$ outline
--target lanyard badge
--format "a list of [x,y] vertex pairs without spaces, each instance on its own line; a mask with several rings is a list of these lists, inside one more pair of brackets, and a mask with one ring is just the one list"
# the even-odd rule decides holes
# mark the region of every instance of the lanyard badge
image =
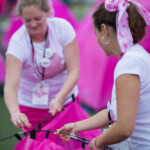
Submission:
[[49,67],[50,66],[50,62],[49,58],[51,57],[53,52],[52,51],[49,47],[48,49],[49,45],[48,36],[48,29],[46,33],[46,38],[44,47],[43,58],[41,60],[42,72],[39,70],[37,62],[35,58],[35,51],[34,46],[32,41],[31,39],[32,53],[32,60],[34,71],[34,75],[37,79],[36,71],[36,69],[41,76],[42,76],[42,80],[44,80],[45,72],[45,68]]
[[42,58],[41,63],[42,67],[47,68],[50,66],[51,62],[50,61],[51,56],[52,58],[53,52],[51,48],[46,48],[45,51],[45,57]]
[[44,82],[43,80],[41,83],[42,84],[38,84],[33,88],[32,95],[32,104],[35,105],[48,105],[48,102],[49,90],[48,86],[44,85],[43,81]]
[[[43,57],[41,61],[42,71],[41,73],[40,71],[37,64],[35,57],[35,51],[32,40],[31,39],[32,51],[32,61],[34,69],[34,75],[37,78],[38,77],[36,73],[36,71],[35,69],[37,69],[38,73],[42,76],[42,81],[40,85],[39,83],[33,88],[32,95],[32,104],[35,105],[48,105],[49,88],[49,87],[44,84],[45,72],[45,68],[49,67],[50,65],[50,59],[48,58],[51,58],[53,54],[53,51],[49,48],[47,47],[49,47],[48,36],[48,32],[47,30],[45,44],[44,48]],[[36,65],[36,68],[35,67]]]
[[50,60],[49,59],[45,57],[46,58],[42,58],[41,63],[42,67],[44,68],[48,68],[50,65]]

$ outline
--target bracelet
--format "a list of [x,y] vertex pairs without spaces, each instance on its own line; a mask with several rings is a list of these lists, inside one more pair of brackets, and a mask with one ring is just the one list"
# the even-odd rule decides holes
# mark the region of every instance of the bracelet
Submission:
[[78,122],[75,122],[74,125],[73,130],[75,133],[76,134],[77,134],[76,127],[76,123]]
[[16,112],[18,113],[14,113],[11,117],[11,118],[12,123],[15,119],[20,113],[21,112]]
[[61,101],[58,97],[54,97],[54,99],[62,105],[63,105],[63,101],[62,103]]
[[92,147],[93,145],[94,150],[97,150],[96,145],[96,139],[95,137],[92,143]]

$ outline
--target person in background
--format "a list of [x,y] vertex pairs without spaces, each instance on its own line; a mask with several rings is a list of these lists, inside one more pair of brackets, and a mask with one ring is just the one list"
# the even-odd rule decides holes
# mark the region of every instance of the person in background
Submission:
[[[48,18],[49,15],[52,10],[52,6],[49,8],[46,0],[19,0],[17,9],[19,14],[22,18],[24,25],[19,28],[13,35],[10,40],[6,55],[6,72],[4,94],[5,102],[11,116],[11,120],[16,127],[28,131],[32,129],[51,112],[51,116],[42,125],[42,127],[47,126],[52,130],[59,128],[66,123],[82,120],[89,117],[87,113],[82,109],[78,102],[73,102],[73,97],[78,98],[78,92],[77,83],[79,76],[79,56],[78,47],[76,39],[76,34],[72,26],[66,20],[54,17]],[[87,138],[93,138],[102,132],[99,130],[95,130],[94,133],[90,132],[85,132],[83,136],[87,135]],[[54,142],[63,147],[68,144],[67,143],[55,137],[58,137],[54,135]],[[72,146],[68,146],[68,150],[73,148]],[[65,111],[62,111],[64,107]]]
[[121,150],[126,150],[130,149],[135,150],[150,150],[150,109],[149,111],[150,103],[150,78],[148,77],[150,73],[150,56],[144,48],[138,44],[141,41],[145,34],[146,25],[150,25],[150,15],[148,11],[140,4],[136,1],[128,0],[106,0],[105,3],[100,4],[93,14],[94,31],[96,35],[98,43],[103,49],[107,56],[115,55],[119,60],[116,66],[114,73],[114,82],[112,92],[111,102],[109,102],[107,108],[99,112],[90,118],[85,120],[74,123],[66,124],[62,128],[58,129],[56,134],[59,134],[63,140],[68,141],[70,137],[69,136],[60,134],[60,132],[65,132],[74,133],[73,127],[76,123],[76,133],[87,130],[102,128],[111,124],[112,124],[110,128],[105,132],[97,137],[93,139],[89,145],[89,148],[93,150],[103,150],[106,146],[116,144],[114,149]]

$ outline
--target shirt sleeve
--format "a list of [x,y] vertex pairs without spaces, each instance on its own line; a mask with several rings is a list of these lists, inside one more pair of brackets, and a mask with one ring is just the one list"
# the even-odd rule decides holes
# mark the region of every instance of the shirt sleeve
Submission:
[[129,56],[131,57],[126,57],[120,60],[117,65],[115,69],[114,76],[114,80],[116,80],[120,75],[127,74],[134,74],[139,76],[141,81],[141,79],[143,79],[145,71],[144,62],[140,57],[136,57],[132,56],[134,57]]
[[[60,41],[62,45],[62,46],[66,46],[68,44],[76,37],[76,33],[74,29],[70,23],[64,19],[61,19],[61,23],[59,25],[58,29],[59,33],[58,33],[60,36]],[[62,33],[62,35],[59,34]]]
[[26,61],[25,60],[25,51],[22,49],[24,49],[22,45],[18,42],[12,38],[9,43],[7,51],[6,50],[6,55],[9,54],[13,55],[14,56],[20,60],[22,62]]

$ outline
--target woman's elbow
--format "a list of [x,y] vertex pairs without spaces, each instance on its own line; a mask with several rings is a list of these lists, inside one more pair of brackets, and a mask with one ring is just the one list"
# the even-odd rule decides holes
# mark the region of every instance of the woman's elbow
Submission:
[[124,137],[127,138],[131,136],[133,132],[133,130],[131,129],[127,130],[124,132]]
[[131,136],[134,130],[135,126],[135,124],[130,122],[131,123],[121,122],[116,122],[117,127],[120,133],[120,136],[124,139],[125,139]]
[[125,125],[127,126],[122,126],[123,130],[122,135],[125,139],[131,136],[134,130],[135,126],[133,125]]

